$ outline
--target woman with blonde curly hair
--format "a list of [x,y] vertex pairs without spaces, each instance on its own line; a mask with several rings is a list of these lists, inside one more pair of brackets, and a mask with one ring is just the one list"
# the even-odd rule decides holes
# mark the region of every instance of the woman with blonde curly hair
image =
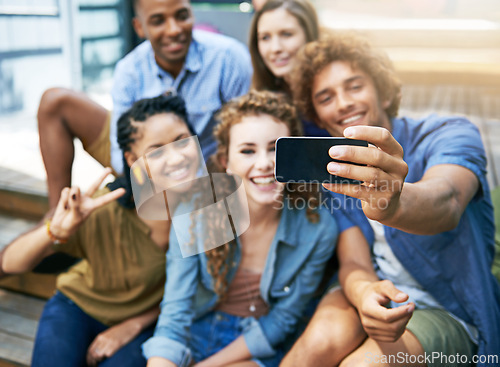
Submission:
[[[244,189],[250,225],[246,231],[229,242],[193,256],[184,257],[186,250],[178,239],[189,231],[192,239],[186,247],[209,249],[214,231],[222,230],[226,221],[238,234],[238,218],[233,214],[229,221],[215,217],[203,222],[203,228],[189,224],[187,228],[175,227],[167,257],[167,280],[161,312],[154,336],[143,347],[149,366],[187,366],[194,362],[196,366],[278,366],[283,355],[285,341],[289,342],[307,304],[319,285],[326,263],[333,251],[337,237],[336,222],[326,209],[319,206],[316,195],[305,188],[287,187],[274,180],[275,141],[282,136],[301,135],[301,126],[293,106],[287,103],[285,96],[263,91],[251,93],[230,102],[220,111],[220,123],[215,131],[218,148],[212,162],[212,171],[225,173],[229,190],[215,188],[217,200],[220,203],[239,187]],[[177,209],[188,214],[193,222],[198,209],[208,207],[209,202],[202,203],[192,200]],[[297,203],[308,203],[308,209]]]

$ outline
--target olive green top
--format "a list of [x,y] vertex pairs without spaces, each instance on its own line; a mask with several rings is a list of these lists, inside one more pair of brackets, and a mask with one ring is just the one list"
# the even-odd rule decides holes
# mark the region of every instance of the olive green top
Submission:
[[[138,216],[135,209],[126,209],[114,201],[93,212],[66,244],[54,245],[54,249],[83,259],[66,272],[58,276],[56,288],[68,297],[86,313],[106,325],[116,324],[143,312],[160,303],[163,294],[165,279],[165,252],[156,245],[150,237],[150,229]],[[102,195],[110,190],[105,189],[98,192]]]

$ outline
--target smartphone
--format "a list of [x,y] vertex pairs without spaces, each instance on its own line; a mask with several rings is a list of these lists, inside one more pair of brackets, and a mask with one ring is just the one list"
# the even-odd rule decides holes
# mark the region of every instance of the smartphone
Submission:
[[328,163],[333,161],[346,163],[344,161],[336,160],[331,158],[328,153],[329,149],[335,145],[350,145],[368,147],[368,142],[363,140],[332,137],[282,137],[277,139],[275,152],[276,156],[275,173],[275,177],[278,182],[289,183],[349,183],[360,184],[360,181],[333,175],[330,174],[327,170]]

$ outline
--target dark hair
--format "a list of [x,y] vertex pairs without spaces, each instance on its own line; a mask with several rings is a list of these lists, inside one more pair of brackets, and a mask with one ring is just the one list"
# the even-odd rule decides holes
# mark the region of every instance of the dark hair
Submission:
[[126,189],[126,194],[117,200],[121,205],[127,208],[134,208],[135,204],[132,195],[130,172],[124,153],[130,151],[130,147],[138,137],[136,135],[137,129],[136,123],[142,123],[152,116],[165,113],[171,113],[177,116],[180,120],[184,122],[192,135],[195,135],[194,130],[188,121],[185,103],[181,97],[172,95],[161,95],[154,98],[138,100],[134,105],[120,117],[117,123],[117,140],[122,153],[124,171],[124,175],[107,185],[112,190],[122,187]]
[[284,9],[296,18],[305,33],[306,43],[317,40],[319,36],[319,24],[316,12],[314,6],[307,0],[268,0],[260,10],[256,12],[252,20],[249,33],[249,47],[254,71],[253,76],[252,87],[258,90],[264,89],[274,91],[288,91],[286,84],[282,79],[275,77],[273,73],[268,69],[263,60],[258,48],[258,24],[262,15],[267,12],[280,8]]

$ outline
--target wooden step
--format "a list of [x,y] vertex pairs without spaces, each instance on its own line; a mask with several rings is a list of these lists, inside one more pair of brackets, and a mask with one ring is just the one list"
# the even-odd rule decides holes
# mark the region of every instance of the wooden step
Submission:
[[[7,276],[0,279],[0,288],[3,288],[43,298],[49,298],[53,293],[55,289],[56,274],[42,274],[30,272],[25,274]],[[21,218],[3,213],[0,213],[0,250],[21,234],[27,231],[36,225],[37,221]]]
[[40,219],[48,210],[48,201],[46,185],[45,181],[36,178],[22,172],[5,167],[0,167],[0,211],[14,215],[32,219]]
[[9,291],[0,289],[0,367],[5,366],[28,366],[30,365],[35,336],[39,318],[44,306],[45,301],[38,298],[19,294]]

